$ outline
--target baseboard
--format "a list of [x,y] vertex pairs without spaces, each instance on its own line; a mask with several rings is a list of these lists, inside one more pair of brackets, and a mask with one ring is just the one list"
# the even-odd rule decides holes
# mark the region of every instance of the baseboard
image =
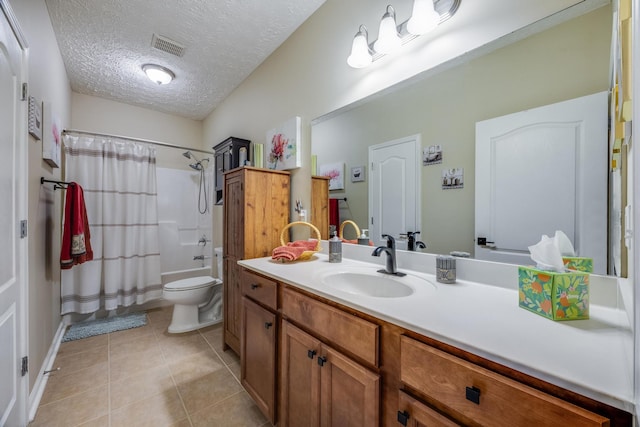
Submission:
[[57,331],[53,339],[47,355],[41,367],[37,373],[38,377],[35,383],[32,391],[29,396],[28,411],[29,422],[34,420],[38,407],[46,386],[48,378],[48,375],[44,375],[43,372],[52,369],[62,338],[66,329],[66,323],[63,318],[60,323]]

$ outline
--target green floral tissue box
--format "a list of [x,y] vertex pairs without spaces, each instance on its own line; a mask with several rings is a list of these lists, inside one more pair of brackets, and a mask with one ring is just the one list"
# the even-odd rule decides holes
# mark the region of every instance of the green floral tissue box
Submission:
[[567,269],[572,270],[583,272],[592,273],[593,271],[593,259],[584,257],[562,257],[563,263]]
[[577,271],[561,273],[520,266],[519,271],[519,306],[547,318],[554,320],[576,320],[589,318],[589,274]]

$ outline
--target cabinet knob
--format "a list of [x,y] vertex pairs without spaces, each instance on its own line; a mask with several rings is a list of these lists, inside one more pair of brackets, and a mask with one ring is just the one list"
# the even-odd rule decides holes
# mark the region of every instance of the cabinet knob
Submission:
[[313,357],[318,353],[315,350],[308,350],[308,357],[311,359],[315,358]]
[[474,403],[479,405],[480,401],[481,390],[475,387],[466,387],[466,399]]
[[259,285],[254,283],[255,284],[251,284],[251,289],[253,290],[257,290],[255,289],[259,288]]
[[327,359],[326,357],[318,357],[317,361],[318,365],[322,367],[326,363]]
[[271,322],[265,322],[264,325],[266,329],[268,329],[274,324]]
[[404,426],[407,426],[408,420],[410,417],[409,418],[409,413],[406,411],[398,411],[397,414],[397,421]]

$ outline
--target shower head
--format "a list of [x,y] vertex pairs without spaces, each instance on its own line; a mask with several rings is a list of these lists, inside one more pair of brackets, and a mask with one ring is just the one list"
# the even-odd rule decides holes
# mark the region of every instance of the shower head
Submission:
[[190,167],[195,170],[201,170],[202,168],[201,162],[199,162],[195,163],[189,164],[189,168]]
[[187,152],[182,153],[183,156],[189,159],[191,159],[192,155],[193,154],[189,151],[185,151]]

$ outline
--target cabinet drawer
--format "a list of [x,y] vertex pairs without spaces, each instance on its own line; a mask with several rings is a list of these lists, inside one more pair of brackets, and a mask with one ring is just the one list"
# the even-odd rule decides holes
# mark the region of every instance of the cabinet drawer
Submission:
[[316,335],[340,347],[373,366],[378,366],[379,327],[375,324],[318,301],[285,287],[282,294],[282,314],[297,323],[313,331]]
[[242,294],[275,310],[277,309],[277,283],[273,280],[257,275],[247,270],[243,270],[241,278],[241,288]]
[[453,421],[426,405],[403,392],[399,390],[399,409],[397,419],[399,423],[408,427],[460,427],[461,425]]
[[481,425],[502,426],[573,426],[609,426],[608,419],[493,372],[402,335],[401,340],[401,381],[407,385],[443,404],[457,413]]

